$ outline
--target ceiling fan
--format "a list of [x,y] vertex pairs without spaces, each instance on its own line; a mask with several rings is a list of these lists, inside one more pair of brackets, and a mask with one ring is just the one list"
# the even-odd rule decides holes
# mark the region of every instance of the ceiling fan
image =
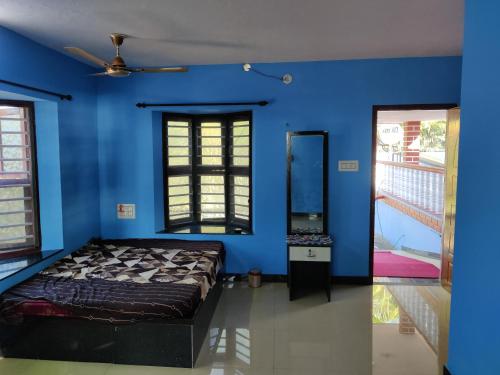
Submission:
[[116,54],[111,63],[109,63],[102,59],[78,47],[64,47],[66,51],[85,59],[104,68],[106,71],[97,73],[90,75],[97,76],[125,77],[133,73],[161,73],[165,72],[169,73],[174,72],[187,72],[187,67],[163,67],[157,68],[135,67],[128,67],[120,54],[120,48],[124,41],[127,35],[116,33],[109,35],[116,50]]

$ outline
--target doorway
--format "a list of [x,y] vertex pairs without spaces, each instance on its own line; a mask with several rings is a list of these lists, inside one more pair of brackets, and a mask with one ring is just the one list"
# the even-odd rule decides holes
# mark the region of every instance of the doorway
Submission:
[[419,105],[417,106],[376,106],[373,110],[373,133],[371,219],[370,236],[371,274],[376,282],[398,282],[402,279],[438,283],[442,280],[444,285],[451,285],[453,256],[454,214],[455,205],[459,120],[459,109],[453,109],[455,105]]

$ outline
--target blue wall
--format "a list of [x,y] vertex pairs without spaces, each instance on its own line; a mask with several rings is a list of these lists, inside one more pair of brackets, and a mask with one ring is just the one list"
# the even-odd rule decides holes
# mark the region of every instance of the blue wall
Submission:
[[375,233],[383,237],[391,243],[395,249],[401,250],[404,247],[434,253],[441,256],[441,234],[417,220],[399,210],[398,210],[377,199],[375,209]]
[[462,85],[462,115],[460,141],[455,247],[449,352],[449,367],[453,375],[487,374],[500,374],[500,327],[497,321],[500,315],[499,280],[500,250],[498,233],[500,226],[499,186],[500,182],[500,149],[498,143],[500,136],[500,43],[500,23],[498,19],[500,4],[497,0],[467,0],[465,12],[465,30]]
[[44,101],[33,98],[35,105],[35,122],[38,177],[38,183],[41,233],[42,241],[42,250],[62,249],[64,246],[62,194],[61,187],[60,153],[59,140],[59,130],[58,103],[51,101]]
[[[62,101],[43,94],[34,96],[33,92],[0,84],[1,98],[20,98],[24,95],[35,102],[39,172],[42,237],[42,245],[45,250],[62,247],[69,252],[79,247],[92,237],[100,235],[100,226],[97,145],[97,115],[96,111],[97,95],[95,79],[87,76],[93,69],[23,37],[0,26],[0,78],[53,91],[73,94],[73,102]],[[0,282],[0,292],[32,274],[32,270]],[[38,269],[48,264],[44,263]]]
[[[328,130],[330,139],[330,231],[335,237],[333,270],[335,275],[369,275],[369,209],[372,106],[378,104],[459,103],[460,97],[461,59],[457,57],[444,58],[390,59],[380,60],[263,64],[258,67],[268,73],[280,75],[290,71],[295,81],[289,86],[243,71],[240,65],[195,66],[186,74],[138,75],[125,79],[99,79],[98,115],[99,165],[101,200],[101,230],[103,237],[172,237],[156,234],[160,217],[158,210],[161,158],[158,140],[160,133],[158,109],[137,109],[135,102],[167,102],[272,100],[271,106],[254,108],[253,153],[254,236],[183,235],[187,239],[211,238],[224,240],[228,250],[227,267],[228,272],[246,272],[251,266],[260,266],[265,273],[285,273],[286,197],[286,132],[292,130]],[[117,220],[116,203],[136,203],[137,220]],[[360,173],[337,173],[338,159],[359,159]],[[220,111],[234,111],[238,108],[221,108]],[[198,108],[196,112],[207,112],[207,108]]]

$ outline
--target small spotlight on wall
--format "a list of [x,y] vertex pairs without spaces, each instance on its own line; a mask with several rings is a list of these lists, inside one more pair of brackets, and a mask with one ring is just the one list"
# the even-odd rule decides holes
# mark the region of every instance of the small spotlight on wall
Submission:
[[243,69],[246,73],[251,71],[262,76],[269,78],[275,79],[280,81],[287,85],[291,83],[292,83],[293,79],[292,75],[288,73],[280,77],[262,72],[252,67],[252,65],[248,63],[244,63],[246,64],[243,64]]

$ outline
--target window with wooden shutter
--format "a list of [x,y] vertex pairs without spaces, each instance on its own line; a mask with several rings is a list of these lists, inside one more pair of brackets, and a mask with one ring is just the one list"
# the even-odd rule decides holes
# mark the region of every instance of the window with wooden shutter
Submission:
[[36,164],[36,154],[34,137],[33,108],[32,103],[24,102],[0,101],[0,257],[8,257],[21,255],[30,252],[38,251],[40,238],[39,231],[39,221],[37,197]]
[[175,231],[179,233],[211,233],[250,232],[251,224],[251,112],[230,114],[210,115],[195,115],[164,113],[163,117],[164,135],[164,176],[165,198],[165,221],[167,231]]
[[251,169],[251,133],[250,120],[244,116],[232,118],[229,125],[230,137],[229,170],[230,212],[230,223],[237,225],[245,225],[245,223],[250,222],[250,206],[251,198],[250,191]]

